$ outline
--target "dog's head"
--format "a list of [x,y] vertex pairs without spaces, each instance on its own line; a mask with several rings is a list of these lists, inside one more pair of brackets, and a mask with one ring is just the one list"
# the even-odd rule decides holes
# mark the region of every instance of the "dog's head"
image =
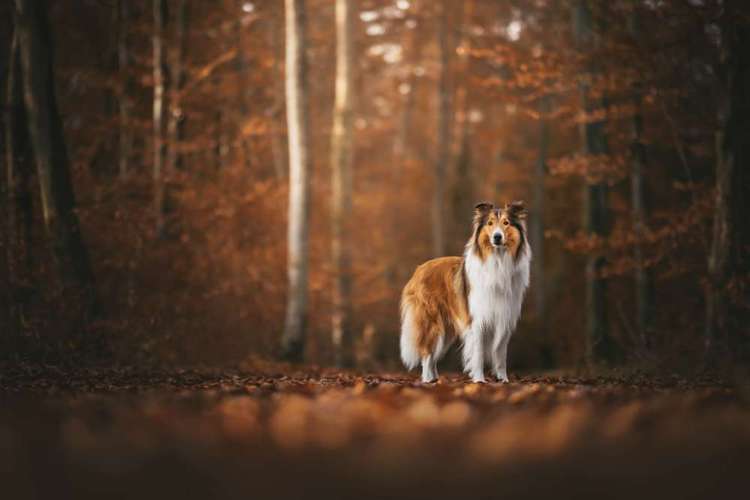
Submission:
[[526,242],[526,221],[527,213],[523,201],[514,201],[501,208],[496,208],[493,203],[483,202],[476,205],[474,211],[474,222],[473,245],[482,257],[494,252],[508,251],[514,258],[518,256],[521,249]]

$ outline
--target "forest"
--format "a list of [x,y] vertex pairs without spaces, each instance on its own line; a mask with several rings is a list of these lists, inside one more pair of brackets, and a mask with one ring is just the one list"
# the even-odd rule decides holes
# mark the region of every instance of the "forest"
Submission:
[[[750,3],[738,0],[11,0],[0,4],[0,436],[0,476],[20,498],[165,496],[297,498],[315,492],[337,496],[453,496],[465,494],[539,496],[567,488],[571,496],[599,498],[643,494],[695,498],[728,494],[742,481],[750,452]],[[419,264],[437,257],[462,255],[472,236],[476,205],[488,201],[500,208],[517,199],[525,202],[524,236],[531,253],[530,284],[508,352],[510,383],[472,384],[462,373],[460,342],[447,352],[436,384],[425,384],[403,367],[399,353],[401,292]],[[301,479],[289,485],[284,470]]]

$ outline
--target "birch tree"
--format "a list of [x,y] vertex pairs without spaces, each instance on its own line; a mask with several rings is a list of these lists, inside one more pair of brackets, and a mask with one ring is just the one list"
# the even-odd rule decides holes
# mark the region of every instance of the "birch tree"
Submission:
[[286,94],[287,125],[289,141],[289,192],[288,229],[288,293],[284,331],[282,337],[282,357],[291,360],[301,360],[304,353],[304,346],[307,310],[308,277],[309,201],[310,194],[308,132],[308,119],[305,44],[305,0],[285,0],[286,64],[286,76],[285,80]]
[[351,265],[350,232],[346,223],[352,208],[352,174],[351,170],[352,156],[353,93],[353,44],[352,35],[355,15],[352,0],[336,0],[336,66],[335,99],[331,140],[331,157],[332,189],[331,212],[333,287],[332,302],[333,307],[332,324],[332,339],[335,355],[335,361],[338,366],[352,365],[352,359],[351,290],[352,286]]

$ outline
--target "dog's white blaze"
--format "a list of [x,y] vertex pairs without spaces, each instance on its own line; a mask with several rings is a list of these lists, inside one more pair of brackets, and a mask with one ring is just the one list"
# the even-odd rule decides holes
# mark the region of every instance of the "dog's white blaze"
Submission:
[[507,251],[494,252],[483,261],[468,247],[465,253],[465,261],[466,274],[470,289],[468,300],[469,312],[472,319],[471,327],[464,333],[463,348],[464,371],[470,375],[475,382],[484,381],[483,369],[485,359],[490,360],[496,376],[502,380],[507,380],[506,367],[507,344],[520,316],[524,295],[529,283],[529,273],[531,253],[526,243],[516,261]]

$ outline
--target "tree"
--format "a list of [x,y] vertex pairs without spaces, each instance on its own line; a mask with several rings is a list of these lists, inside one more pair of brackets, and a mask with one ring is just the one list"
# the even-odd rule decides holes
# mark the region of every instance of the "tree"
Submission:
[[[643,140],[643,116],[641,111],[643,98],[640,84],[635,83],[632,98],[634,109],[632,120],[632,133],[631,156],[632,160],[631,179],[631,205],[635,242],[634,250],[635,270],[634,280],[635,284],[636,328],[641,349],[648,349],[649,342],[647,330],[649,326],[651,302],[650,291],[651,275],[645,264],[643,244],[646,234],[646,222],[645,189],[643,171],[646,161],[646,147]],[[640,34],[638,11],[634,9],[630,17],[630,34],[637,45]]]
[[22,73],[18,40],[18,35],[14,32],[10,50],[6,94],[4,142],[5,146],[5,172],[3,172],[3,204],[5,227],[3,243],[3,270],[5,275],[9,309],[8,313],[9,330],[14,330],[22,313],[22,304],[18,293],[21,282],[31,276],[32,261],[31,256],[31,233],[33,221],[33,199],[31,191],[31,156],[26,115],[23,102]]
[[750,223],[748,219],[750,188],[750,141],[747,137],[747,132],[750,128],[750,55],[747,50],[750,43],[750,26],[747,20],[747,8],[740,7],[740,2],[728,2],[722,21],[722,63],[725,80],[725,112],[721,119],[722,124],[717,139],[716,179],[712,245],[710,251],[705,336],[706,351],[709,356],[715,355],[721,341],[719,334],[723,337],[724,348],[729,348],[737,356],[747,347],[738,337],[744,322],[739,309],[743,296],[741,281],[743,272],[747,273],[747,258],[750,245]]
[[[533,256],[531,265],[533,300],[537,328],[541,338],[546,339],[547,330],[546,287],[544,256],[545,243],[544,238],[545,181],[547,173],[547,158],[549,143],[549,134],[548,115],[550,111],[551,96],[543,96],[540,101],[539,108],[539,115],[538,148],[532,183],[532,214],[530,221],[529,233]],[[547,349],[545,363],[551,365],[551,354]]]
[[[469,110],[471,106],[471,101],[468,89],[470,85],[472,74],[472,39],[470,33],[475,5],[474,0],[467,0],[463,5],[460,24],[461,28],[456,45],[458,55],[456,67],[455,102],[453,106],[453,122],[452,145],[449,153],[451,165],[450,172],[449,203],[451,210],[449,218],[449,228],[447,232],[451,241],[459,242],[465,237],[466,215],[471,213],[476,202],[475,187],[471,151],[471,133],[469,119]],[[452,244],[448,252],[452,251]]]
[[[6,176],[4,171],[0,177],[0,221],[5,229],[0,236],[0,283],[2,307],[0,311],[0,326],[6,334],[0,337],[0,347],[7,348],[15,331],[15,321],[11,320],[13,313],[13,301],[10,275],[13,267],[10,263],[11,256],[11,239],[8,231],[12,226],[9,214],[11,206],[10,198],[11,188],[10,176]],[[10,56],[8,60],[8,91],[5,112],[3,117],[4,131],[0,142],[6,152],[6,168],[8,173],[12,173],[12,170],[7,168],[13,163],[13,154],[7,151],[13,147],[5,145],[13,142],[13,128],[11,124],[13,120],[13,101],[11,97],[15,95],[13,88],[15,78],[14,69],[17,59],[17,38],[14,32],[11,43]]]
[[22,73],[22,84],[28,134],[33,152],[40,188],[44,224],[62,281],[69,295],[77,296],[80,300],[83,314],[88,318],[96,312],[97,303],[94,281],[87,248],[84,243],[76,210],[76,203],[70,173],[70,164],[54,89],[54,78],[50,32],[45,9],[40,0],[16,0],[16,24]]
[[438,101],[437,132],[437,154],[434,165],[431,210],[432,232],[432,251],[434,256],[441,256],[445,254],[445,216],[444,211],[446,184],[446,169],[451,157],[451,94],[449,82],[451,39],[448,27],[449,10],[447,0],[442,0],[439,5],[437,34],[439,46],[439,71],[437,95]]
[[[586,255],[585,294],[587,360],[590,364],[597,361],[605,360],[611,357],[611,343],[608,332],[606,300],[606,281],[601,275],[606,262],[601,252],[591,252]],[[589,64],[589,68],[581,79],[580,90],[581,108],[585,115],[580,127],[583,151],[586,156],[603,155],[607,150],[606,138],[604,133],[605,119],[592,119],[592,112],[599,107],[591,98],[592,83],[597,73],[593,64]],[[584,187],[584,210],[583,215],[585,232],[591,237],[601,241],[608,234],[608,190],[604,181],[588,181]],[[574,34],[580,50],[584,52],[590,52],[598,42],[594,29],[593,16],[587,0],[579,0],[574,6]]]
[[[246,168],[250,168],[252,164],[253,151],[252,144],[252,135],[246,134],[245,127],[241,125],[248,118],[249,112],[248,100],[252,92],[247,81],[247,73],[249,64],[243,34],[244,30],[243,23],[241,20],[235,23],[235,32],[237,47],[237,54],[235,58],[235,69],[237,73],[238,80],[237,93],[237,102],[239,114],[238,121],[239,125],[241,147],[243,158],[243,163]],[[244,2],[242,0],[238,2],[240,9]]]
[[153,66],[153,159],[153,197],[156,234],[162,236],[164,228],[164,187],[163,174],[164,150],[164,130],[163,121],[165,106],[165,64],[164,35],[166,19],[166,5],[165,0],[153,0],[153,20],[154,24],[152,34]]
[[401,262],[398,254],[402,216],[398,200],[399,189],[402,185],[404,168],[410,152],[410,133],[414,118],[414,110],[417,91],[418,73],[417,68],[421,62],[423,45],[419,39],[419,28],[422,24],[420,15],[422,11],[420,0],[415,0],[411,5],[415,21],[413,26],[405,25],[407,32],[403,37],[403,43],[405,74],[396,80],[396,91],[400,99],[400,107],[398,123],[392,145],[391,176],[391,190],[393,198],[390,204],[389,222],[391,237],[390,259],[388,260],[386,273],[389,283],[392,287],[401,286],[400,278],[401,270],[399,266]]
[[284,22],[274,12],[270,26],[268,32],[269,44],[271,48],[273,61],[272,66],[273,83],[271,88],[272,98],[272,104],[267,111],[271,125],[269,130],[273,159],[274,171],[277,179],[283,179],[287,173],[287,153],[283,128],[284,91],[283,87],[284,75],[282,60],[284,48],[283,30],[280,25]]
[[355,14],[351,0],[336,0],[336,73],[335,96],[331,142],[332,201],[331,206],[332,262],[333,283],[332,298],[333,311],[332,320],[332,338],[336,364],[340,366],[351,365],[352,359],[351,290],[352,286],[351,265],[350,234],[346,223],[352,210],[352,175],[351,170],[352,156],[353,92],[353,45],[352,34]]
[[284,332],[282,338],[282,356],[290,360],[301,360],[303,355],[307,309],[308,276],[309,202],[310,196],[307,93],[305,45],[305,0],[285,0],[286,62],[286,101],[289,150],[289,192],[288,233],[288,292]]
[[180,165],[181,156],[179,152],[183,134],[184,117],[181,104],[182,98],[181,94],[185,83],[184,63],[186,39],[186,30],[188,19],[188,11],[187,0],[178,0],[175,15],[175,42],[171,54],[169,68],[170,72],[169,85],[169,114],[167,126],[167,152],[165,168],[167,175],[172,174]]
[[[216,110],[214,114],[214,158],[217,171],[224,171],[228,167],[230,150],[231,149],[230,126],[232,116],[226,110],[226,103],[219,96],[223,95],[221,83],[223,78],[218,73],[213,80],[217,100],[215,106]],[[219,35],[226,44],[226,35],[223,29],[218,29]],[[227,47],[225,45],[225,54],[231,53],[226,51]]]
[[127,175],[132,149],[133,137],[131,117],[132,111],[132,98],[131,94],[132,80],[130,73],[130,53],[128,41],[128,34],[130,27],[130,2],[126,0],[119,0],[117,8],[119,17],[118,30],[118,68],[120,75],[120,89],[118,102],[119,106],[119,149],[118,168],[120,177],[123,178]]

